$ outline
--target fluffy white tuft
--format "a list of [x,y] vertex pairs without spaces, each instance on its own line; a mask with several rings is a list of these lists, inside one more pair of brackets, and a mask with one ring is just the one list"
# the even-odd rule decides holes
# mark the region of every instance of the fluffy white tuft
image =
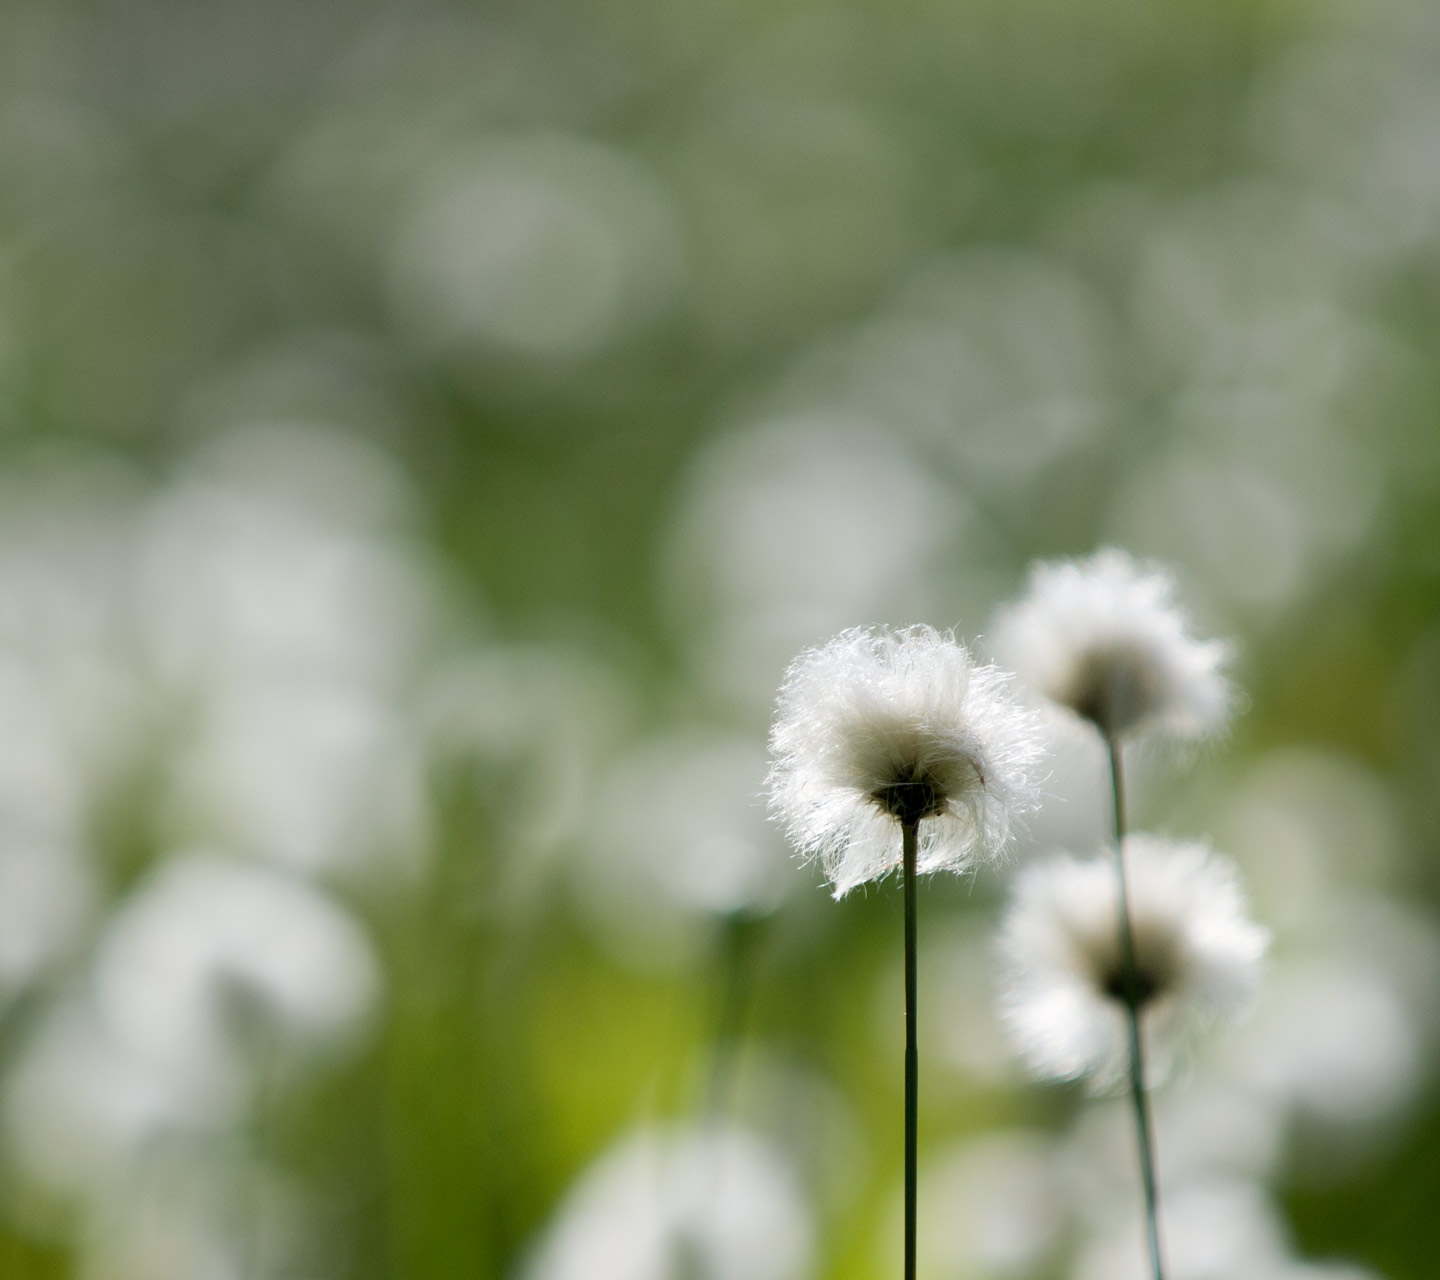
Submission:
[[1034,774],[1043,750],[1035,717],[1012,700],[1007,688],[1009,676],[993,666],[979,666],[950,633],[918,625],[902,630],[854,628],[796,658],[783,680],[771,740],[773,762],[769,778],[770,809],[802,856],[820,860],[837,896],[900,865],[900,821],[918,821],[917,871],[958,870],[1004,850],[1016,818],[1038,804]]
[[1232,688],[1222,672],[1232,653],[1226,641],[1199,641],[1189,634],[1188,621],[1175,603],[1176,587],[1172,574],[1160,567],[1141,564],[1122,550],[1103,549],[1086,559],[1034,564],[1025,598],[998,613],[991,638],[995,654],[1041,695],[1115,737],[1151,732],[1183,740],[1205,737],[1223,727],[1234,701]]
[[[1028,867],[1018,878],[999,938],[1005,977],[1000,1014],[1015,1048],[1037,1077],[1052,1079],[1090,1078],[1098,1090],[1115,1086],[1128,1070],[1128,1030],[1121,980],[1116,878],[1111,855],[1083,861],[1067,855]],[[1128,894],[1140,987],[1142,1028],[1151,1064],[1160,1075],[1194,1032],[1243,1010],[1257,989],[1269,933],[1248,918],[1236,868],[1201,842],[1178,843],[1135,834],[1124,841]]]

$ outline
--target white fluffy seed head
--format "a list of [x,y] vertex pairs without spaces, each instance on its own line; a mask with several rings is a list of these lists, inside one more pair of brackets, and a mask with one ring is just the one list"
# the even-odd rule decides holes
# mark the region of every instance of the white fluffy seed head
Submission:
[[1102,549],[1086,559],[1037,563],[1032,567],[1026,596],[999,612],[991,634],[995,654],[1041,695],[1116,738],[1153,733],[1181,740],[1195,740],[1221,729],[1233,707],[1234,692],[1222,672],[1232,653],[1226,641],[1199,641],[1190,635],[1188,621],[1175,603],[1175,578],[1165,568],[1141,564],[1122,550]]
[[918,823],[918,871],[959,870],[1005,849],[1017,817],[1038,804],[1034,776],[1042,751],[1036,718],[1016,703],[1007,691],[1009,676],[992,666],[978,666],[950,633],[916,625],[903,630],[854,628],[796,658],[783,680],[771,737],[770,808],[801,855],[820,861],[838,896],[897,867],[901,856],[900,823]]
[[[1048,1079],[1088,1078],[1102,1091],[1122,1080],[1128,1065],[1128,1033],[1119,937],[1117,882],[1112,854],[1087,861],[1065,855],[1027,868],[1018,878],[998,942],[1005,979],[1000,1002],[1002,1020],[1017,1051],[1036,1076]],[[1131,835],[1124,846],[1142,1025],[1152,1068],[1161,1076],[1195,1033],[1244,1009],[1257,988],[1269,933],[1249,919],[1235,866],[1201,842],[1173,842],[1145,835]]]

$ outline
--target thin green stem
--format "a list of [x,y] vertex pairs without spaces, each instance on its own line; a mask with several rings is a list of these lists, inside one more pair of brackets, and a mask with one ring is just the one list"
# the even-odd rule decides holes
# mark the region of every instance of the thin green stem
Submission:
[[918,984],[916,935],[916,887],[917,825],[914,821],[902,823],[903,857],[902,862],[904,913],[906,1046],[905,1050],[905,1152],[904,1280],[915,1280],[916,1268],[917,1136],[918,1062],[917,1031]]
[[721,925],[717,1010],[703,1114],[707,1124],[718,1124],[728,1111],[737,1076],[737,1060],[743,1037],[751,990],[756,921],[741,911],[726,915]]
[[[717,979],[713,1038],[700,1122],[713,1141],[731,1108],[738,1071],[738,1060],[753,983],[755,932],[761,922],[743,910],[728,913],[721,922],[716,961]],[[713,1266],[705,1242],[706,1206],[713,1205],[720,1189],[715,1146],[710,1147],[702,1192],[673,1228],[669,1244],[675,1275],[682,1280],[710,1280]]]
[[1164,1280],[1159,1225],[1159,1211],[1153,1136],[1149,1102],[1145,1086],[1145,1065],[1140,1023],[1141,1002],[1123,848],[1126,830],[1124,779],[1121,744],[1115,737],[1106,736],[1112,785],[1115,844],[1114,856],[1118,893],[1118,938],[1122,968],[1129,1043],[1129,1071],[1150,1257],[1154,1280]]

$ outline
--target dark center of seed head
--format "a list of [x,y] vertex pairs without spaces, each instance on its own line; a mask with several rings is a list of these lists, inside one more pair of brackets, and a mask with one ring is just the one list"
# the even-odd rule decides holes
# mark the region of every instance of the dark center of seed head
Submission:
[[1174,988],[1181,976],[1183,963],[1178,940],[1173,929],[1142,920],[1134,924],[1134,972],[1128,978],[1120,958],[1118,944],[1108,955],[1097,973],[1098,985],[1107,997],[1123,1003],[1133,1003],[1138,1008],[1145,1006]]
[[1140,1008],[1152,1001],[1165,986],[1163,976],[1138,964],[1129,984],[1122,966],[1117,966],[1104,976],[1101,987],[1105,995],[1116,1001],[1129,1004],[1133,1001],[1135,1007]]
[[944,801],[942,790],[924,769],[917,767],[872,792],[871,797],[882,810],[905,825],[916,823],[923,818],[937,814],[943,809]]
[[1082,717],[1091,721],[1106,735],[1122,733],[1146,716],[1159,698],[1159,681],[1152,662],[1137,647],[1116,645],[1093,650],[1082,659],[1064,699]]

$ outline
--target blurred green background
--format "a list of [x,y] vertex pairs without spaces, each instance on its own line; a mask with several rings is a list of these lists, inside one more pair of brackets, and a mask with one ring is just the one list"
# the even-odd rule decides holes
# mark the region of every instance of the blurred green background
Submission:
[[[766,825],[760,795],[771,697],[789,657],[849,624],[927,621],[979,639],[1032,560],[1114,544],[1173,563],[1202,633],[1236,637],[1247,704],[1230,740],[1195,758],[1140,761],[1138,817],[1176,835],[1207,834],[1241,862],[1275,948],[1261,1005],[1156,1099],[1177,1280],[1433,1276],[1440,1251],[1440,1100],[1437,1096],[1440,703],[1440,9],[1424,0],[1013,0],[485,4],[384,0],[9,0],[0,15],[0,1276],[136,1280],[513,1277],[517,1280],[794,1280],[898,1275],[901,1021],[899,889],[888,882],[836,905]],[[926,884],[922,904],[922,1266],[931,1280],[1126,1280],[1138,1242],[1123,1110],[1023,1082],[996,1036],[989,941],[1007,873]],[[1017,856],[1104,839],[1099,756],[1061,750],[1046,805]]]

